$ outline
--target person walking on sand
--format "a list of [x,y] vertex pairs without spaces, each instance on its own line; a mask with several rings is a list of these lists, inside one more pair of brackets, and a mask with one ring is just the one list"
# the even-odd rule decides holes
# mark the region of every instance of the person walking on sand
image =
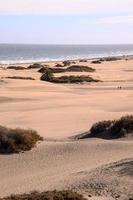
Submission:
[[122,87],[120,86],[116,87],[119,89],[122,89]]

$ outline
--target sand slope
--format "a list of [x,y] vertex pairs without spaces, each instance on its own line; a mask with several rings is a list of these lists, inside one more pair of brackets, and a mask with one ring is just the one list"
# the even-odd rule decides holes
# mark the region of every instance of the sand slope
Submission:
[[[35,81],[21,80],[12,80],[4,79],[5,83],[0,84],[0,113],[1,111],[0,120],[2,125],[14,127],[31,128],[36,129],[39,133],[45,137],[58,138],[74,135],[88,130],[93,123],[100,120],[118,118],[126,114],[133,114],[133,74],[131,70],[133,69],[133,60],[119,60],[121,61],[109,62],[104,62],[101,64],[93,65],[90,60],[88,63],[83,63],[83,65],[91,66],[97,70],[93,73],[89,73],[90,75],[103,81],[104,82],[98,83],[71,85],[54,84],[46,82],[39,81],[40,73],[36,72],[36,70],[24,70],[20,71],[12,70],[6,70],[0,69],[0,77],[13,76],[26,76],[35,78]],[[123,89],[117,89],[120,85]],[[48,63],[51,67],[52,63]],[[74,73],[77,74],[84,74],[82,73]]]
[[[27,191],[36,190],[65,189],[71,185],[75,188],[80,191],[82,187],[78,186],[78,182],[80,177],[82,173],[87,173],[93,169],[102,165],[123,159],[132,157],[133,147],[133,141],[108,141],[93,139],[89,140],[68,142],[44,142],[32,151],[17,155],[12,155],[6,156],[0,155],[0,193],[2,197],[11,193],[19,193]],[[86,181],[82,181],[83,185],[87,182]],[[84,189],[84,192],[88,189],[83,187]]]
[[[121,140],[106,141],[98,139],[94,139],[79,141],[71,141],[65,138],[87,131],[93,123],[100,120],[117,118],[127,114],[133,114],[133,60],[123,61],[105,62],[100,65],[93,65],[89,62],[84,64],[95,68],[96,72],[90,74],[95,78],[102,80],[104,82],[79,85],[63,85],[53,84],[39,81],[40,74],[34,70],[28,70],[20,71],[0,69],[0,77],[13,76],[11,75],[22,76],[30,76],[36,79],[35,81],[21,80],[12,80],[4,79],[4,82],[0,82],[0,121],[1,125],[10,127],[31,128],[37,130],[39,134],[46,138],[51,138],[44,141],[31,151],[17,155],[0,155],[0,196],[5,196],[12,193],[17,193],[28,192],[32,190],[47,190],[73,188],[86,194],[92,193],[92,195],[98,195],[97,189],[90,191],[90,183],[93,175],[93,182],[98,181],[94,178],[99,177],[98,182],[103,180],[106,185],[109,185],[108,178],[111,174],[111,183],[117,183],[118,177],[115,178],[115,172],[109,167],[109,174],[104,170],[103,175],[100,176],[101,170],[107,168],[103,166],[123,159],[132,158],[133,152],[133,140]],[[110,195],[112,195],[111,191],[117,195],[118,191],[107,186]],[[100,192],[106,197],[108,191],[101,188]],[[123,188],[118,187],[119,191],[123,196]],[[121,85],[122,89],[117,88]],[[123,182],[124,179],[118,179]],[[123,183],[123,187],[127,187]],[[57,139],[54,142],[53,138]],[[132,186],[132,182],[129,184]],[[54,64],[49,64],[50,66]]]

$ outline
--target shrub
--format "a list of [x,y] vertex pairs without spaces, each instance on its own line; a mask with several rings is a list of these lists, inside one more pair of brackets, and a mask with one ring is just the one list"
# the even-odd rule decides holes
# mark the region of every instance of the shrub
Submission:
[[55,83],[76,83],[91,82],[96,82],[98,81],[89,76],[60,76],[62,77],[54,78],[53,81]]
[[111,125],[110,131],[113,137],[117,137],[118,138],[123,137],[130,133],[132,133],[133,135],[133,116],[131,115],[127,115],[129,116],[125,116],[121,118],[120,119],[115,121],[113,125],[112,127]]
[[52,82],[54,77],[52,71],[50,69],[46,69],[44,74],[42,75],[40,79],[44,81],[47,81]]
[[26,77],[14,76],[7,76],[9,77],[5,77],[3,78],[11,79],[15,79],[28,80],[36,80],[34,78],[30,77]]
[[57,68],[51,68],[51,71],[54,73],[62,73],[67,71],[65,69]]
[[121,60],[121,58],[119,57],[103,57],[105,58],[101,58],[97,61],[101,62],[108,61],[106,62],[113,61]]
[[90,63],[94,64],[101,64],[101,61],[99,60],[95,60]]
[[116,139],[128,136],[128,135],[132,135],[133,137],[133,116],[131,115],[127,115],[129,116],[125,116],[117,120],[111,121],[103,121],[96,123],[91,127],[90,131],[85,134],[82,135],[81,134],[79,139],[90,138],[94,137],[106,139]]
[[42,67],[44,66],[38,63],[34,63],[33,65],[28,66],[27,70],[28,69],[37,69]]
[[120,60],[122,58],[118,57],[104,57],[106,58],[101,58],[97,60],[92,61],[93,64],[100,64],[105,61],[107,62]]
[[43,139],[42,137],[38,135],[36,131],[32,130],[28,130],[18,129],[12,129],[0,126],[0,153],[5,154],[18,153],[22,151],[27,151],[31,150],[35,146],[38,141],[42,141]]
[[51,82],[54,83],[76,83],[91,82],[97,82],[100,81],[92,78],[93,77],[87,76],[68,76],[54,77],[52,72],[50,71],[52,70],[48,70],[41,76],[40,80],[45,81]]
[[60,64],[57,64],[53,67],[64,67],[64,66]]
[[42,67],[37,71],[41,73],[45,73],[47,69],[50,69],[47,67],[42,66],[44,67]]
[[80,62],[87,62],[87,59],[82,59],[80,60],[78,61]]
[[67,60],[65,61],[63,61],[63,65],[65,66],[69,66],[71,63],[71,61]]
[[22,66],[8,66],[7,69],[22,70],[25,70],[26,68]]
[[12,195],[8,197],[2,198],[0,200],[85,200],[85,198],[81,195],[75,192],[71,191],[55,191],[39,192],[35,191],[28,194],[14,195]]
[[96,70],[90,67],[78,65],[73,65],[65,69],[61,68],[52,68],[44,67],[40,68],[38,72],[43,73],[47,72],[45,71],[47,70],[51,70],[52,73],[57,73],[72,72],[93,72]]
[[73,65],[69,67],[66,69],[66,71],[71,72],[93,72],[96,70],[90,67],[79,65]]
[[103,61],[116,61],[122,59],[119,57],[108,57],[103,59],[105,60]]
[[109,120],[107,121],[101,121],[97,123],[96,123],[91,127],[90,131],[93,136],[96,136],[102,133],[103,133],[108,130],[111,126],[113,122]]
[[42,67],[41,70],[40,68],[38,72],[43,73],[44,73],[48,70],[51,70],[52,73],[61,73],[67,71],[64,69],[58,68],[54,68]]

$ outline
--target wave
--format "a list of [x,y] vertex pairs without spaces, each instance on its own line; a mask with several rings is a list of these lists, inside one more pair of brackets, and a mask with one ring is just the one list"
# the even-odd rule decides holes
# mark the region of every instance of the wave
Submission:
[[57,45],[53,45],[49,46],[45,45],[40,46],[34,45],[0,45],[0,64],[19,64],[28,63],[43,62],[60,61],[67,60],[86,59],[99,58],[103,57],[120,56],[128,56],[133,55],[133,45],[76,45],[78,46],[72,45],[62,45],[64,46]]

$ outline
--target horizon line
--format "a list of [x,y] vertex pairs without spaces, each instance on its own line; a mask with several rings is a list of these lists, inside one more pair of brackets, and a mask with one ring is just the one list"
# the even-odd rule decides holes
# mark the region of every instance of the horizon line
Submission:
[[20,43],[22,42],[18,43],[11,43],[13,42],[9,43],[11,42],[7,43],[2,43],[4,42],[0,43],[0,45],[133,45],[133,43],[86,43],[88,44],[82,43]]

